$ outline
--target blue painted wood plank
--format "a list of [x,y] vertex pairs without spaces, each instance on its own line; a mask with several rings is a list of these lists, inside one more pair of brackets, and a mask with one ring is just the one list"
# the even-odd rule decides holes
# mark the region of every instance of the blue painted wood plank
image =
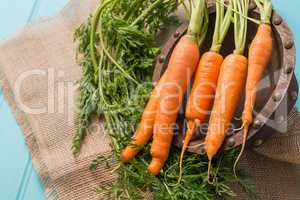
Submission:
[[[0,141],[0,152],[6,152],[1,154],[0,159],[0,195],[1,199],[10,200],[10,199],[35,200],[44,200],[43,187],[40,180],[32,166],[30,156],[21,131],[17,124],[7,103],[4,101],[2,93],[0,91],[0,134],[2,139]],[[0,40],[8,36],[25,25],[29,22],[38,18],[41,16],[50,16],[61,10],[63,6],[67,3],[67,0],[21,0],[23,1],[15,0],[6,0],[1,2],[0,9],[0,25],[1,23]]]
[[0,23],[1,25],[0,38],[3,38],[14,32],[18,29],[24,26],[27,22],[31,12],[31,10],[34,4],[34,0],[21,0],[23,1],[17,0],[2,0],[0,6]]
[[[1,177],[0,188],[1,197],[7,199],[21,199],[17,197],[21,192],[24,187],[24,180],[26,179],[26,175],[32,170],[28,168],[30,161],[30,157],[24,139],[19,139],[22,138],[22,134],[19,128],[16,124],[16,122],[6,102],[2,102],[0,109],[1,116],[0,121],[5,123],[1,123],[0,128],[1,132],[1,136],[3,139],[0,143],[1,149],[0,147],[1,152],[6,152],[6,155],[1,155],[0,159],[1,167],[1,171],[0,175]],[[2,38],[14,32],[23,26],[28,22],[32,9],[34,5],[34,1],[30,0],[25,0],[24,4],[17,2],[13,1],[7,2],[2,3],[1,9],[1,13],[0,17],[3,30],[1,33],[1,38]]]
[[30,185],[28,184],[33,171],[32,164],[30,158],[27,161],[25,169],[23,172],[22,178],[19,184],[15,199],[18,200],[24,199],[24,197],[29,187],[30,189]]
[[[1,198],[6,199],[18,199],[17,196],[20,193],[20,189],[24,182],[24,175],[31,171],[28,167],[31,161],[28,150],[24,141],[21,131],[17,125],[15,120],[6,102],[5,102],[1,96],[0,115],[0,132],[2,140],[0,142],[0,151],[5,153],[0,155],[0,164],[1,162],[0,171],[0,190]],[[30,0],[25,0],[21,3],[17,0],[1,2],[0,13],[0,22],[2,26],[0,34],[0,38],[3,38],[12,33],[23,26],[28,22],[28,18],[34,5],[34,1]]]
[[23,175],[26,168],[28,162],[30,162],[30,158],[24,139],[19,139],[22,138],[22,134],[19,128],[16,124],[16,122],[8,106],[4,100],[0,108],[0,128],[1,132],[0,149],[1,153],[0,160],[0,193],[2,198],[9,199],[15,199],[15,196],[18,192],[19,185],[21,184]]
[[34,20],[41,16],[51,16],[58,12],[65,6],[68,1],[69,0],[40,0],[38,6],[37,4],[38,9],[36,9],[36,12],[34,16],[33,17]]
[[[38,175],[37,175],[35,170],[31,170],[30,176],[29,177],[27,183],[28,186],[26,190],[24,191],[22,200],[46,200],[46,198],[44,194],[44,189],[42,185],[41,181]],[[32,162],[31,165],[32,166]],[[32,169],[34,168],[30,168]]]

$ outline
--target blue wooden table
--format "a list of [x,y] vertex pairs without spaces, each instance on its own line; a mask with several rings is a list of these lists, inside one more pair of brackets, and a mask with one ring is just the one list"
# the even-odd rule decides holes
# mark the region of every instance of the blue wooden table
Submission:
[[[9,107],[3,98],[1,91],[0,94],[0,170],[0,200],[44,200],[43,187],[39,178],[33,168],[29,153],[20,129],[15,120]],[[22,27],[42,16],[49,16],[53,15],[63,8],[68,0],[1,0],[0,9],[0,39],[2,39],[9,36]],[[298,49],[300,46],[300,25],[298,20],[300,16],[300,12],[298,10],[300,7],[300,1],[290,0],[273,0],[274,2],[275,8],[285,19],[289,24],[295,34],[296,46]],[[298,66],[296,72],[299,78],[300,76],[300,70]],[[297,107],[300,108],[300,101],[297,102]],[[297,51],[297,57],[299,58],[300,51]],[[297,66],[300,64],[297,61]]]
[[[0,200],[44,200],[46,199],[43,193],[43,187],[39,178],[35,172],[32,165],[29,152],[23,138],[22,133],[13,116],[11,111],[6,102],[5,102],[1,92],[0,97],[0,153]],[[66,4],[68,0],[1,0],[0,9],[0,22],[1,26],[0,31],[0,40],[11,35],[20,28],[42,16],[49,16],[53,15],[62,9]]]

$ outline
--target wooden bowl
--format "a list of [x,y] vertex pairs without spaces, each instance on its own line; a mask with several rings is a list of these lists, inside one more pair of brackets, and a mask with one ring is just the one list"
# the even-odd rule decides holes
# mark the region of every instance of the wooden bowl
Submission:
[[[274,10],[272,18],[273,38],[273,51],[272,58],[268,67],[264,74],[264,79],[260,82],[255,109],[255,118],[253,126],[250,128],[247,145],[260,146],[265,140],[275,133],[284,132],[284,126],[288,114],[294,106],[298,95],[298,84],[294,74],[295,64],[295,50],[293,36],[288,26],[278,14]],[[168,63],[169,57],[178,40],[183,36],[187,29],[187,24],[182,24],[170,37],[166,43],[161,53],[158,57],[154,72],[153,81],[157,82],[163,73]],[[191,142],[188,151],[200,154],[204,154],[204,139],[207,127],[201,127]],[[174,131],[176,135],[174,142],[176,146],[181,147],[186,128],[184,120],[184,111],[186,100],[186,96],[179,114],[178,121],[179,128]],[[229,131],[226,139],[224,143],[224,149],[228,150],[236,147],[242,144],[242,130],[240,131]],[[201,52],[206,52],[211,44],[215,18],[215,6],[209,6],[210,20],[210,25],[208,31],[207,37]],[[233,27],[231,27],[222,48],[221,53],[224,57],[232,52],[234,48]],[[257,30],[257,25],[249,21],[248,26],[248,34],[245,55],[247,55],[249,46]],[[249,16],[253,18],[259,18],[259,12],[255,5],[251,3],[249,11]],[[242,104],[245,97],[242,97],[235,115],[236,118],[241,118]],[[241,127],[241,120],[234,118],[233,123],[235,127]]]

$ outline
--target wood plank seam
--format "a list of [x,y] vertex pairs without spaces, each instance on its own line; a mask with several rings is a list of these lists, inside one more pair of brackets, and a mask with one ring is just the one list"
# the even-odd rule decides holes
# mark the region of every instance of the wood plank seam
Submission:
[[[32,172],[33,174],[33,169],[32,165],[31,156],[29,152],[28,153],[28,157],[25,168],[23,172],[22,178],[21,181],[19,185],[18,191],[16,195],[16,200],[23,200],[28,189],[28,183],[30,179]],[[34,0],[34,2],[30,12],[28,16],[26,25],[31,22],[38,11],[39,9],[40,0]]]

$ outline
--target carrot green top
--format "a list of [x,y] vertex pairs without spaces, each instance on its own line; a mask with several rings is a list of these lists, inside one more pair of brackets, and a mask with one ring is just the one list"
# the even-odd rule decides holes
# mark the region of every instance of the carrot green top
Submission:
[[191,12],[190,21],[188,29],[186,36],[187,37],[195,41],[201,46],[205,38],[207,31],[209,18],[208,13],[206,2],[206,0],[195,0],[194,2],[190,2],[191,8]]
[[261,19],[261,23],[268,24],[272,23],[270,22],[272,14],[272,1],[270,0],[255,0],[255,2],[257,5],[260,11]]
[[238,12],[234,12],[234,32],[235,44],[235,48],[234,53],[237,54],[241,54],[241,56],[244,52],[246,40],[247,32],[247,22],[248,14],[249,0],[233,0],[233,9]]
[[232,17],[232,8],[233,2],[234,1],[230,0],[228,5],[226,5],[227,9],[226,14],[225,11],[225,0],[216,0],[216,13],[215,28],[214,32],[212,45],[210,50],[215,52],[219,52],[222,44],[226,36],[230,26]]

